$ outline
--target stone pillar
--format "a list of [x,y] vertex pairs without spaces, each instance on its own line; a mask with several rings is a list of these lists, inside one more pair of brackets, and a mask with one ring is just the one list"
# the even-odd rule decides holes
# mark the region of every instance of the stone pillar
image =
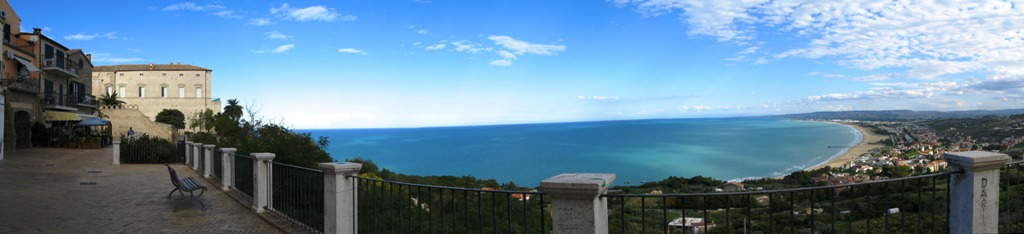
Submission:
[[253,201],[254,207],[257,213],[262,213],[266,211],[265,209],[270,203],[270,172],[270,164],[275,157],[275,154],[271,153],[250,153],[253,159],[254,178],[255,180],[253,185],[254,187]]
[[570,174],[561,174],[542,181],[538,189],[548,194],[552,200],[552,228],[554,234],[599,233],[608,233],[607,200],[599,196],[605,193],[615,179],[615,174],[577,173]]
[[233,171],[234,153],[236,152],[236,148],[221,148],[222,154],[222,173],[220,178],[222,178],[222,190],[227,191],[231,190],[233,186]]
[[347,163],[319,163],[319,168],[323,171],[324,177],[324,233],[337,233],[354,234],[358,230],[357,225],[357,196],[355,196],[356,186],[356,179],[348,176],[356,176],[363,165],[356,163]]
[[200,152],[201,149],[203,144],[198,142],[194,142],[192,145],[193,159],[193,170],[198,172],[199,170],[199,166],[200,162],[197,160],[199,160]]
[[952,175],[950,189],[950,233],[997,233],[999,217],[999,177],[1000,168],[1010,161],[1010,157],[1004,154],[984,151],[971,151],[967,152],[959,152],[945,153],[943,157],[955,171],[962,171]]
[[204,170],[203,174],[205,178],[212,178],[213,172],[213,156],[215,145],[209,144],[205,144],[207,145],[203,145],[204,151],[205,149],[205,154],[206,156],[204,160]]
[[184,148],[185,154],[185,165],[189,165],[193,163],[195,162],[192,159],[192,151],[191,149],[193,141],[186,141],[184,142],[185,146]]
[[117,140],[113,140],[112,151],[113,151],[112,156],[112,160],[113,165],[119,165],[121,160],[120,159],[120,141],[119,139]]

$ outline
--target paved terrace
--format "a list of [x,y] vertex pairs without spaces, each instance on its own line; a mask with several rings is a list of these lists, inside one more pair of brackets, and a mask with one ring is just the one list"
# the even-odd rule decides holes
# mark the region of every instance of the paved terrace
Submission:
[[[165,198],[173,188],[166,168],[162,164],[144,165],[111,165],[112,148],[108,147],[103,149],[67,149],[45,148],[26,149],[6,153],[4,160],[0,161],[0,233],[44,232],[49,233],[274,233],[281,232],[251,210],[205,180],[184,165],[172,165],[181,177],[195,177],[210,189],[200,198],[206,203],[207,209],[203,211],[198,203],[180,197],[177,193],[170,199]],[[174,205],[179,210],[173,213]]]

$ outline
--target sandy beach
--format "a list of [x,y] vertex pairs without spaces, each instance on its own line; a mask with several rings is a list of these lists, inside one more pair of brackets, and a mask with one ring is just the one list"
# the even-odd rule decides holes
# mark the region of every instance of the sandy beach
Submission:
[[843,124],[853,128],[860,132],[863,136],[860,142],[838,157],[833,158],[829,161],[807,169],[805,170],[813,170],[822,168],[828,166],[835,168],[841,166],[854,160],[859,156],[873,149],[884,147],[884,145],[876,143],[882,140],[888,138],[888,136],[875,134],[875,133],[855,124]]

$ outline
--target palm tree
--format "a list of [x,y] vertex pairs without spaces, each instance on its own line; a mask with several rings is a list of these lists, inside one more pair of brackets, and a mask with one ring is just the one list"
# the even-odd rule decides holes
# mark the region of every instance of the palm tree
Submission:
[[116,92],[112,92],[110,93],[104,94],[104,95],[100,97],[99,101],[101,106],[114,107],[122,107],[127,103],[123,101],[118,99],[118,93]]
[[227,101],[228,105],[224,107],[224,111],[223,113],[229,118],[235,121],[237,121],[242,117],[243,113],[243,107],[239,105],[239,102],[235,99],[230,99]]

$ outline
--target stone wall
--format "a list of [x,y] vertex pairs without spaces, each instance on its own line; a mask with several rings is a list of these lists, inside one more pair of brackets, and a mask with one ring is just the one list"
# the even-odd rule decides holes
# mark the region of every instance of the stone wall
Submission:
[[131,128],[138,134],[143,133],[156,137],[173,141],[174,133],[173,126],[167,124],[155,122],[151,120],[138,109],[131,108],[119,109],[111,109],[101,108],[101,112],[111,121],[113,138],[117,139],[122,135],[127,135],[127,131]]

